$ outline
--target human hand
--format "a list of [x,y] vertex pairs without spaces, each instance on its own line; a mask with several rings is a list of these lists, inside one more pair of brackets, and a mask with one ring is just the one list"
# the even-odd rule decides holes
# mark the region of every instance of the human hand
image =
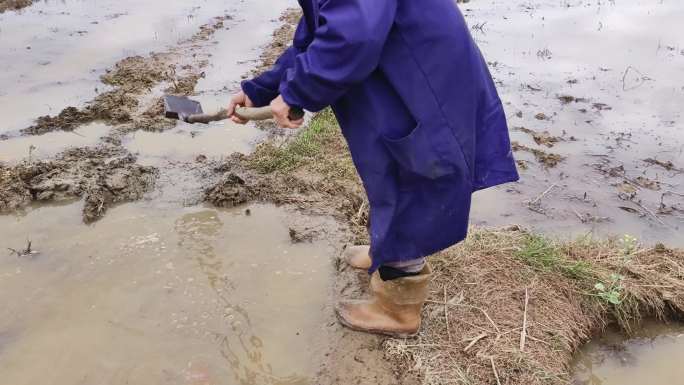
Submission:
[[253,107],[254,105],[247,95],[242,91],[240,91],[232,96],[230,100],[229,104],[226,110],[228,115],[233,122],[240,124],[245,124],[249,121],[235,115],[235,110],[237,106],[246,107]]
[[296,120],[290,120],[291,107],[285,102],[280,94],[277,98],[272,101],[270,105],[276,122],[280,127],[287,128],[295,129],[300,127],[303,123],[305,119],[301,118]]

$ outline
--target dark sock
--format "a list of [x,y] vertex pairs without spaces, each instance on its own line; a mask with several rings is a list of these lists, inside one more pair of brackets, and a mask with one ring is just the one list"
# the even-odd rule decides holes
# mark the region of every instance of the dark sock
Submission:
[[405,277],[416,276],[420,274],[420,272],[406,272],[402,270],[393,267],[381,265],[378,270],[380,277],[383,281],[388,281],[396,279]]

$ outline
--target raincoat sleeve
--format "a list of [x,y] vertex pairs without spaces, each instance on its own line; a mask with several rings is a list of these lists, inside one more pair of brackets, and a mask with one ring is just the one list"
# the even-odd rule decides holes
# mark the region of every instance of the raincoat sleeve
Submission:
[[280,93],[288,105],[303,108],[310,111],[318,111],[333,103],[344,94],[351,86],[364,80],[377,68],[386,39],[394,22],[398,0],[331,0],[321,6],[318,26],[313,34],[312,42],[305,51],[297,55],[292,66],[286,70],[279,88]]
[[279,85],[287,69],[293,66],[294,62],[296,56],[305,50],[310,39],[304,19],[302,18],[299,23],[295,34],[294,43],[280,56],[271,69],[250,80],[243,81],[241,85],[244,92],[257,107],[266,106],[279,95]]

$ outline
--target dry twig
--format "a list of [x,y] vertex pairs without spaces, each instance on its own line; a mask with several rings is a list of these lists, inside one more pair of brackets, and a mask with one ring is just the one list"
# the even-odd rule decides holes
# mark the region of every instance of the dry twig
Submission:
[[471,340],[471,342],[462,350],[465,352],[466,352],[473,347],[476,343],[485,338],[489,335],[485,333],[482,333]]
[[534,199],[534,200],[529,203],[529,205],[534,205],[536,204],[554,188],[557,186],[557,183],[554,183],[541,194]]
[[527,334],[527,312],[529,300],[529,293],[527,287],[525,290],[525,300],[524,307],[523,324],[521,333],[520,344],[520,351],[522,352],[524,351]]
[[501,385],[501,383],[499,377],[493,357],[488,357],[490,358],[491,366],[495,376],[497,383],[497,385]]

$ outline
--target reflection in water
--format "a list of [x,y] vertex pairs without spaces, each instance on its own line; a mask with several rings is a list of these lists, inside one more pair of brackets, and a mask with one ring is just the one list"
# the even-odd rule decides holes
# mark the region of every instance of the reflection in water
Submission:
[[96,144],[101,137],[108,133],[109,129],[107,126],[101,123],[93,123],[78,128],[72,131],[57,131],[42,135],[36,136],[17,137],[7,140],[0,140],[0,162],[11,163],[11,164],[18,163],[23,160],[29,161],[51,157],[55,155],[69,147],[90,146]]
[[[533,2],[497,0],[493,1],[472,1],[463,9],[471,26],[486,25],[483,30],[474,30],[474,35],[489,62],[505,107],[511,129],[511,139],[529,147],[566,157],[557,167],[543,168],[532,154],[519,151],[514,155],[530,169],[521,171],[522,182],[475,193],[471,216],[477,223],[497,226],[518,223],[542,232],[573,237],[592,232],[600,236],[628,233],[648,243],[663,242],[672,246],[684,246],[680,228],[684,225],[684,198],[681,194],[681,172],[647,164],[648,158],[671,163],[680,169],[684,167],[684,91],[683,85],[684,54],[679,53],[684,44],[681,22],[684,18],[684,1],[571,1],[539,0]],[[526,130],[549,134],[559,138],[558,142],[540,146]],[[622,184],[636,179],[635,199],[621,189]],[[540,207],[530,207],[529,203],[551,188],[539,201]],[[535,118],[541,112],[547,119]],[[681,195],[667,194],[668,189]],[[561,96],[573,98],[562,102]],[[655,214],[650,215],[640,205]]]
[[124,140],[124,145],[128,150],[137,155],[140,163],[146,165],[165,165],[168,159],[191,161],[201,154],[210,158],[219,158],[235,152],[248,152],[253,148],[253,143],[265,134],[250,125],[238,125],[228,121],[199,127],[184,123],[180,123],[175,129],[160,133],[142,131],[129,134]]
[[653,321],[646,324],[633,338],[627,339],[621,334],[614,330],[609,331],[597,341],[593,341],[583,348],[578,355],[574,364],[574,385],[671,385],[683,383],[684,371],[681,361],[684,356],[684,325],[668,326]]
[[175,228],[179,236],[178,247],[188,253],[188,257],[195,261],[205,275],[209,284],[224,308],[224,318],[230,326],[230,333],[213,332],[212,335],[218,346],[222,355],[231,367],[236,381],[241,385],[271,384],[276,385],[305,385],[310,383],[307,378],[295,374],[284,377],[275,376],[271,365],[265,361],[263,352],[264,342],[253,333],[249,315],[243,307],[230,301],[229,296],[234,293],[236,287],[229,275],[223,272],[223,261],[216,255],[214,243],[223,225],[216,211],[208,210],[199,212],[187,214],[176,221]]
[[0,384],[29,385],[45,383],[45,372],[50,374],[51,385],[64,385],[101,383],[111,385],[141,384],[185,385],[308,384],[319,363],[315,352],[327,343],[321,326],[329,318],[325,311],[329,264],[325,244],[291,244],[286,220],[299,218],[270,205],[251,205],[249,217],[240,209],[226,211],[201,208],[159,208],[155,202],[140,202],[116,207],[102,220],[91,226],[81,223],[80,204],[36,208],[22,217],[0,216],[0,247],[20,247],[28,236],[41,254],[34,258],[0,258]]

